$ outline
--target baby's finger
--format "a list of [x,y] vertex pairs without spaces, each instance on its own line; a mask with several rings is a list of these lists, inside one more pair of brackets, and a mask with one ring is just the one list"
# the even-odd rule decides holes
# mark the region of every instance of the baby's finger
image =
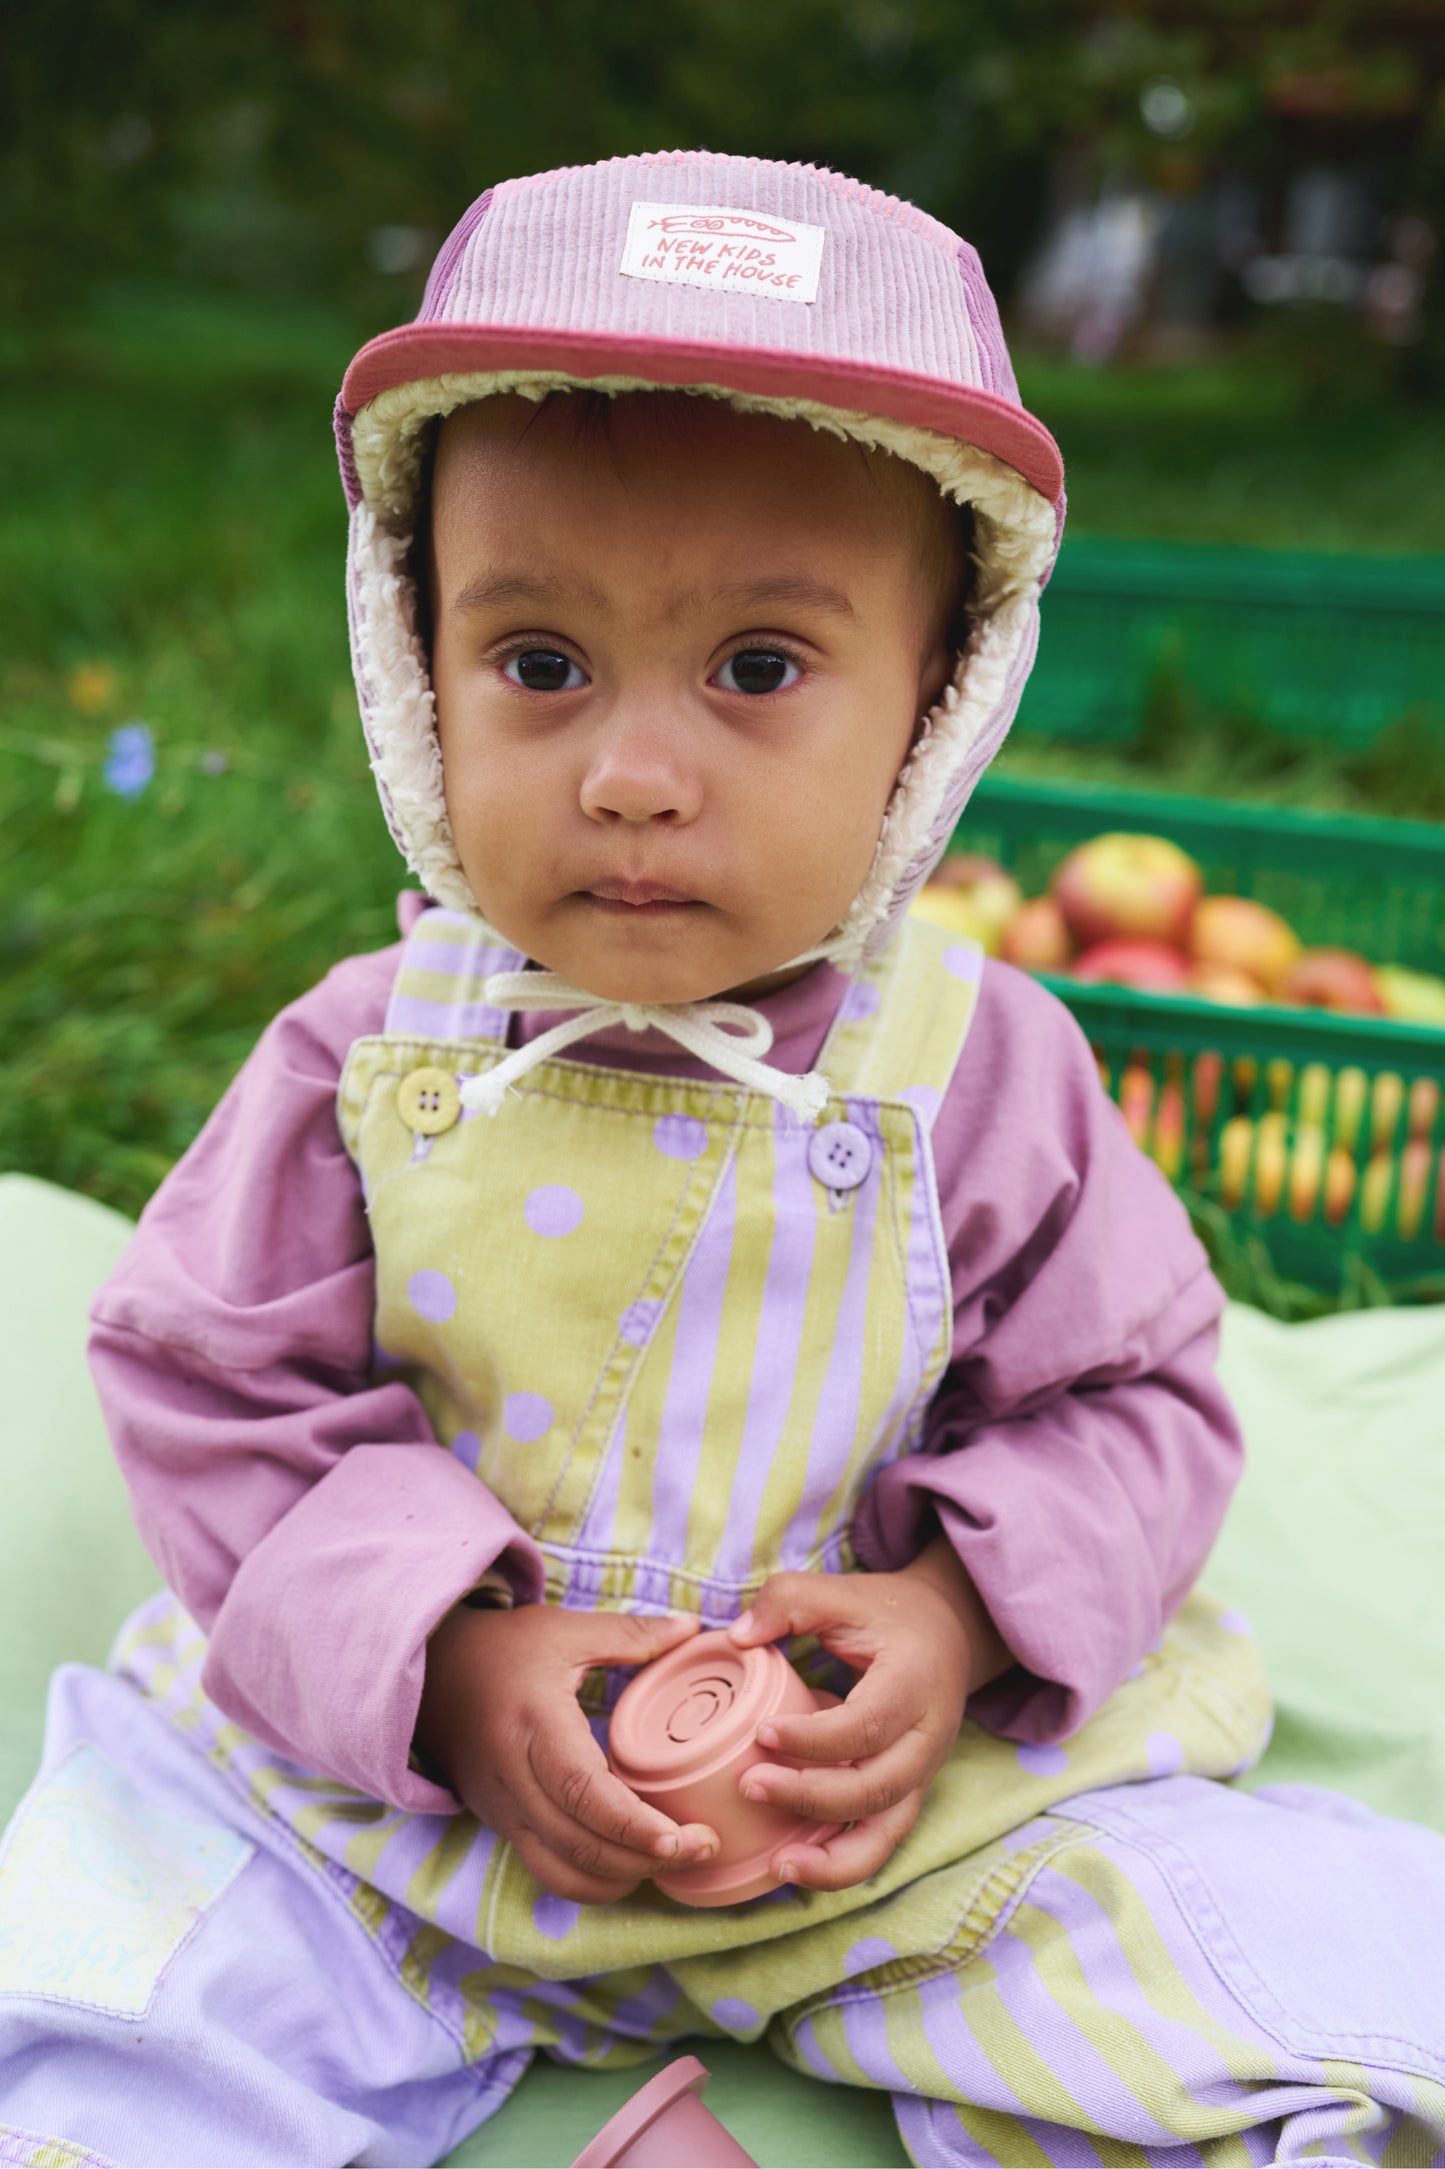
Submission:
[[857,1821],[891,1808],[921,1786],[929,1773],[928,1744],[915,1732],[860,1767],[833,1769],[809,1766],[800,1770],[763,1762],[749,1770],[740,1784],[744,1797],[774,1805],[816,1822]]
[[878,1755],[909,1732],[923,1714],[925,1698],[915,1677],[883,1656],[861,1675],[842,1704],[814,1715],[776,1718],[759,1725],[756,1734],[760,1747],[811,1762],[828,1763],[863,1760]]
[[611,1772],[578,1704],[573,1703],[569,1710],[559,1711],[557,1724],[533,1735],[527,1746],[528,1764],[543,1794],[563,1818],[596,1839],[607,1841],[654,1862],[679,1859],[685,1850],[679,1825],[644,1802]]
[[922,1792],[917,1790],[897,1805],[844,1831],[821,1846],[787,1845],[774,1858],[773,1871],[780,1881],[818,1890],[840,1890],[866,1881],[883,1867],[916,1822],[922,1801]]
[[510,1838],[514,1849],[526,1868],[543,1887],[558,1897],[579,1903],[595,1905],[611,1903],[630,1894],[644,1878],[645,1871],[620,1879],[600,1876],[575,1867],[546,1844],[535,1829],[522,1826]]

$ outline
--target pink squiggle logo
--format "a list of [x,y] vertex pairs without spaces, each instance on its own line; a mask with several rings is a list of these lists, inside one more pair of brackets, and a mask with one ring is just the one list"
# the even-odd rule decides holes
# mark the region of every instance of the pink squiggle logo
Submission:
[[690,213],[673,215],[650,221],[650,227],[669,233],[696,232],[737,239],[755,239],[759,237],[792,245],[796,245],[797,235],[761,220],[730,213],[725,217]]

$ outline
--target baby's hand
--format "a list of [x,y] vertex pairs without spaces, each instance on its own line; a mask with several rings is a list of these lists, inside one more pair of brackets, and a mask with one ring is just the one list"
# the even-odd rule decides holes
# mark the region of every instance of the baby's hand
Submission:
[[585,1673],[595,1665],[643,1665],[694,1634],[699,1622],[688,1618],[577,1612],[538,1603],[503,1612],[458,1607],[445,1617],[428,1642],[425,1680],[416,1733],[418,1746],[438,1765],[468,1809],[511,1844],[536,1879],[557,1895],[587,1903],[615,1901],[660,1868],[694,1864],[717,1851],[717,1835],[702,1825],[679,1826],[643,1802],[610,1771],[576,1697]]
[[770,1642],[790,1633],[811,1634],[861,1676],[841,1706],[814,1716],[782,1719],[758,1726],[759,1743],[815,1765],[799,1771],[761,1762],[747,1772],[744,1791],[820,1822],[853,1824],[824,1844],[790,1844],[773,1858],[778,1880],[830,1891],[862,1882],[880,1869],[917,1820],[925,1790],[954,1745],[968,1695],[1013,1662],[946,1538],[939,1538],[911,1566],[897,1573],[783,1573],[771,1577],[729,1633],[741,1647]]

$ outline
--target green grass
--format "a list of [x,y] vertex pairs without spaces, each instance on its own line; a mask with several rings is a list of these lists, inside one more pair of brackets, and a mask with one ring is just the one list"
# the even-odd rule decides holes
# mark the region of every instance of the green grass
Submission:
[[[135,1213],[204,1120],[267,1019],[344,955],[394,938],[394,897],[408,877],[385,831],[366,763],[348,670],[342,580],[345,517],[329,439],[334,387],[365,329],[329,314],[121,294],[39,345],[5,336],[0,418],[0,1026],[0,1167],[25,1169]],[[1342,549],[1445,551],[1445,499],[1426,480],[1445,466],[1445,425],[1431,416],[1366,406],[1323,428],[1307,389],[1275,362],[1114,376],[1042,364],[1024,370],[1024,391],[1055,428],[1068,458],[1076,530]],[[1324,749],[1274,748],[1229,719],[1183,716],[1132,755],[1087,755],[1022,740],[1007,756],[1011,770],[1159,779],[1207,793],[1402,810],[1399,762],[1350,767]],[[159,750],[156,781],[133,802],[108,794],[100,776],[111,729],[133,718],[148,722]],[[104,666],[112,690],[87,714],[68,690],[77,665]]]

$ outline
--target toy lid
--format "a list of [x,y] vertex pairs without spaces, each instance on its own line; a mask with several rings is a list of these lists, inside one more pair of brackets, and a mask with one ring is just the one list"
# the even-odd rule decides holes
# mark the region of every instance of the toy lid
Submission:
[[627,1684],[611,1716],[608,1753],[617,1774],[634,1787],[659,1787],[698,1777],[724,1764],[753,1741],[758,1724],[777,1712],[795,1676],[780,1650],[771,1645],[741,1650],[722,1629],[700,1635],[654,1661]]

